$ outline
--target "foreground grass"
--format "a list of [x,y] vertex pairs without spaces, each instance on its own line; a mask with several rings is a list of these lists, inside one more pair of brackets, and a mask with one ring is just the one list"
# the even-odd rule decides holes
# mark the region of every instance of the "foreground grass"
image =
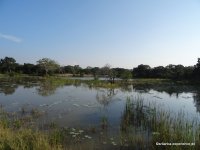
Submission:
[[97,149],[97,145],[92,138],[88,135],[88,131],[85,131],[80,129],[70,128],[59,127],[53,122],[42,126],[46,126],[41,128],[35,122],[40,113],[36,110],[26,111],[22,109],[18,114],[5,112],[1,106],[0,109],[0,150],[90,150]]
[[15,130],[15,131],[9,128],[6,128],[1,125],[0,126],[0,149],[3,150],[40,150],[57,149],[61,149],[59,145],[50,145],[49,141],[48,140],[48,136],[39,132],[40,131],[33,131],[30,129],[25,129]]
[[51,149],[53,150],[57,150],[61,149],[61,145],[58,144],[54,142],[51,142],[50,135],[46,134],[41,131],[37,130],[37,128],[32,126],[31,123],[36,116],[34,112],[33,114],[32,111],[31,111],[29,116],[19,117],[16,116],[12,114],[10,114],[4,111],[2,107],[0,109],[0,149],[3,150],[47,150]]
[[187,149],[199,149],[200,145],[200,121],[196,118],[190,118],[190,120],[186,117],[184,112],[180,111],[177,115],[164,110],[160,107],[155,104],[150,103],[147,105],[144,104],[143,99],[137,98],[131,101],[128,97],[122,120],[121,127],[121,140],[123,144],[123,138],[128,139],[128,143],[132,145],[130,146],[134,149],[138,148],[143,149],[167,149],[171,150],[178,149],[176,150]]

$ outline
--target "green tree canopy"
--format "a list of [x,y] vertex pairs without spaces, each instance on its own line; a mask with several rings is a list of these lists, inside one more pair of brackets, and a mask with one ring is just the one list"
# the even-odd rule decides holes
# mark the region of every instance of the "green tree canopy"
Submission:
[[38,59],[37,64],[40,68],[41,72],[45,74],[46,75],[51,74],[49,73],[53,73],[58,69],[59,69],[60,66],[59,65],[57,62],[51,59],[47,58],[43,58],[39,60]]
[[197,63],[194,67],[195,67],[194,70],[194,76],[199,79],[200,77],[200,58],[198,58]]
[[0,66],[2,71],[5,72],[9,72],[10,73],[15,70],[16,64],[16,60],[14,58],[10,57],[5,57],[5,58],[0,60]]
[[127,70],[126,70],[122,73],[121,78],[125,81],[127,81],[132,78],[132,74],[131,71]]

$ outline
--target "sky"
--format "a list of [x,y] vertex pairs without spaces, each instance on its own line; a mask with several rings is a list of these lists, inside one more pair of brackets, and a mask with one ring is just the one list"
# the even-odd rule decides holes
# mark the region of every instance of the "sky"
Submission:
[[0,0],[0,58],[7,56],[15,58],[17,62],[21,64],[26,63],[33,63],[42,58],[49,58],[55,60],[61,65],[79,65],[83,68],[89,66],[96,67],[102,67],[106,64],[110,64],[113,67],[133,68],[141,64],[146,64],[152,67],[159,66],[165,66],[169,64],[181,64],[185,66],[195,65],[200,54],[200,0],[14,0]]

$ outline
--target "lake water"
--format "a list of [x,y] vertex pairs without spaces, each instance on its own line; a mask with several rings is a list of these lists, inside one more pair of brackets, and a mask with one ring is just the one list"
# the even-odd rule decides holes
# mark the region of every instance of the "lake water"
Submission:
[[174,88],[174,86],[169,86],[162,89],[164,87],[135,87],[130,85],[124,88],[109,89],[101,88],[90,88],[85,84],[81,84],[77,86],[73,85],[57,86],[56,87],[49,84],[44,84],[30,83],[29,86],[25,85],[19,85],[5,82],[0,84],[0,103],[6,111],[13,112],[19,111],[23,108],[28,110],[32,108],[36,108],[40,110],[46,112],[42,119],[44,122],[53,121],[57,123],[62,126],[79,126],[84,127],[88,125],[98,125],[101,117],[106,116],[108,119],[110,126],[117,127],[119,126],[121,117],[125,107],[127,96],[133,99],[136,97],[141,97],[146,102],[155,102],[165,109],[175,112],[179,112],[181,110],[185,111],[189,116],[198,116],[200,111],[199,102],[200,102],[199,91],[193,87],[190,87],[186,89],[182,86]]
[[85,129],[90,127],[101,128],[102,119],[105,118],[108,125],[107,130],[111,135],[119,133],[122,118],[128,97],[133,100],[138,97],[142,98],[147,105],[149,102],[154,103],[163,109],[171,112],[172,113],[177,113],[181,111],[185,112],[188,118],[195,117],[199,118],[200,106],[200,91],[197,87],[189,86],[179,86],[175,85],[167,86],[137,86],[129,85],[129,86],[111,89],[91,87],[84,83],[77,85],[68,85],[56,86],[49,83],[45,83],[29,82],[25,84],[21,84],[9,82],[0,82],[0,105],[8,112],[20,112],[22,108],[26,111],[33,109],[37,109],[44,114],[38,118],[37,123],[41,126],[53,122],[62,127],[78,128]]

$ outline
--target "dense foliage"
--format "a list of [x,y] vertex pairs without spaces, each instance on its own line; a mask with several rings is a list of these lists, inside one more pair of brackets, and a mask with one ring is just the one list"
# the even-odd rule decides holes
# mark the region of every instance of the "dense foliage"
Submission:
[[115,78],[120,78],[126,80],[133,78],[157,78],[174,79],[178,80],[187,79],[200,79],[200,59],[199,57],[197,62],[198,63],[193,66],[189,66],[177,65],[170,64],[164,67],[165,66],[159,66],[152,68],[148,65],[141,64],[131,70],[130,69],[120,68],[113,68],[108,64],[100,68],[98,67],[91,67],[89,66],[85,68],[82,68],[78,65],[71,66],[71,65],[64,66],[60,66],[57,62],[53,60],[48,58],[44,58],[37,61],[36,64],[25,63],[22,65],[23,64],[18,64],[14,58],[10,57],[7,57],[0,59],[0,73],[7,73],[11,75],[15,74],[16,73],[20,73],[34,75],[41,75],[64,74],[70,74],[74,76],[84,76],[91,75],[96,78],[101,77],[107,77],[111,82],[115,82]]
[[161,66],[156,67],[152,68],[150,66],[141,64],[141,65],[137,66],[139,67],[133,68],[133,73],[135,77],[140,78],[162,78],[175,79],[179,80],[184,79],[190,79],[199,78],[200,74],[200,72],[198,71],[200,67],[197,67],[197,65],[193,66],[184,67],[183,65],[173,65],[171,64],[165,67]]

